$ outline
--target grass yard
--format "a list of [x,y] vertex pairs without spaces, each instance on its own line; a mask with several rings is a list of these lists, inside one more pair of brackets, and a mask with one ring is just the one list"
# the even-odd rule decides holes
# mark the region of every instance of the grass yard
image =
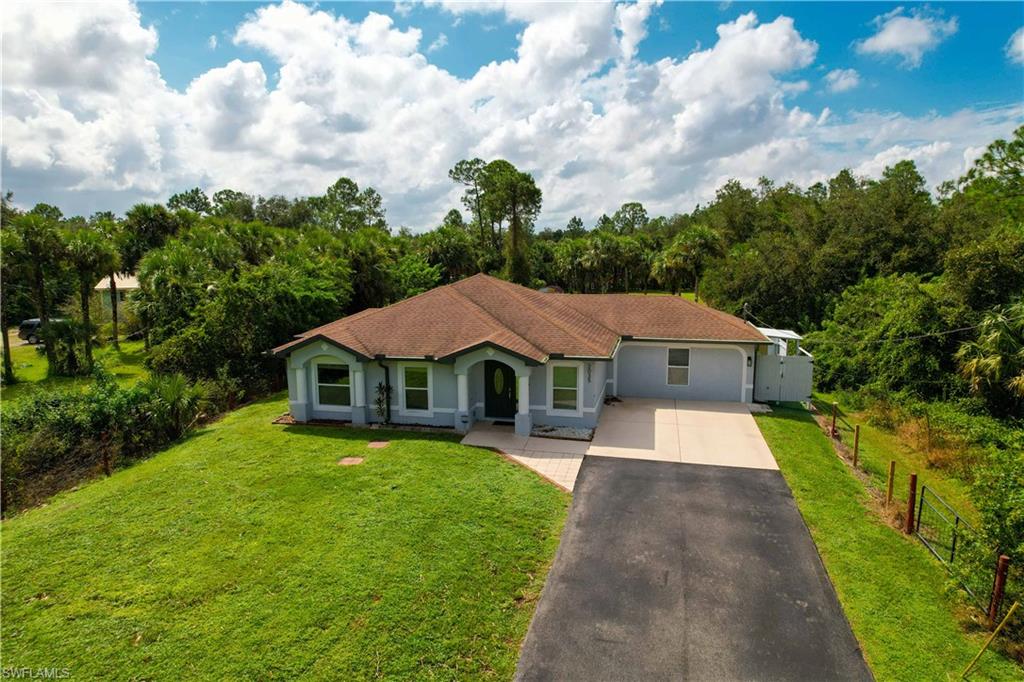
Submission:
[[[488,450],[460,446],[450,435],[274,425],[269,421],[287,409],[280,396],[239,410],[145,462],[52,499],[48,505],[3,522],[3,666],[8,667],[69,667],[73,678],[168,679],[293,679],[510,677],[565,520],[570,496]],[[359,466],[338,466],[344,456],[365,457]],[[367,441],[390,438],[387,448],[368,449]]]
[[[47,377],[47,361],[44,353],[18,339],[16,329],[11,333],[12,339],[12,362],[18,383],[0,388],[0,401],[19,400],[41,388],[70,387],[84,387],[92,382],[92,377]],[[143,365],[144,358],[143,341],[120,341],[121,350],[117,351],[109,344],[94,349],[94,359],[102,364],[121,384],[131,384],[149,374]]]
[[[817,546],[855,634],[874,673],[878,680],[955,680],[984,643],[987,631],[965,632],[954,615],[956,604],[944,591],[947,572],[916,539],[908,538],[882,523],[868,508],[868,495],[863,485],[835,455],[830,443],[806,410],[800,407],[773,407],[773,412],[755,417],[788,483]],[[998,653],[987,652],[971,679],[1022,680],[1024,670]]]
[[[840,402],[837,424],[843,442],[852,448],[854,440],[854,425],[861,424],[861,435],[859,459],[860,465],[870,476],[872,485],[881,491],[885,491],[890,460],[896,460],[896,483],[894,487],[894,499],[905,502],[908,490],[907,476],[911,473],[918,473],[919,485],[926,485],[941,497],[969,521],[977,521],[978,515],[969,495],[968,485],[947,471],[929,465],[927,453],[912,446],[895,434],[880,428],[869,425],[866,415],[849,409]],[[827,394],[815,394],[815,404],[823,414],[829,414],[834,396]]]
[[[673,295],[668,291],[664,291],[648,290],[650,291],[630,292],[635,295],[648,295],[669,296]],[[682,292],[677,295],[691,301],[695,300],[693,292]]]

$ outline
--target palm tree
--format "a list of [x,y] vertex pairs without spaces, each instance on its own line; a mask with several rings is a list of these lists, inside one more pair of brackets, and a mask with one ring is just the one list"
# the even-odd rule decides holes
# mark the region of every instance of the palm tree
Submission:
[[678,248],[686,266],[693,278],[694,284],[694,298],[699,302],[699,285],[708,261],[722,252],[722,241],[720,235],[714,230],[702,224],[697,224],[689,227],[680,232],[673,242],[673,246]]
[[85,331],[84,346],[87,366],[91,372],[94,363],[92,350],[93,336],[90,314],[90,298],[97,279],[119,269],[119,254],[111,240],[105,234],[94,228],[86,226],[76,226],[65,231],[64,242],[67,261],[75,273],[78,281],[81,311]]
[[11,227],[22,246],[18,254],[20,263],[30,275],[32,296],[40,320],[42,337],[49,367],[55,367],[56,361],[53,344],[45,341],[49,331],[50,319],[50,304],[46,290],[47,278],[60,268],[63,252],[63,244],[57,222],[54,218],[31,212],[15,217],[11,222]]
[[983,396],[996,403],[1009,403],[1009,408],[1024,401],[1024,300],[989,312],[979,326],[976,339],[962,344],[956,354],[962,377],[968,382],[972,393]]
[[154,425],[172,439],[181,436],[193,421],[198,417],[205,407],[205,392],[204,385],[200,383],[190,384],[183,375],[177,373],[163,376],[152,376],[143,382],[142,387],[152,396],[152,412],[149,416],[155,421]]
[[125,239],[125,235],[119,223],[110,214],[104,214],[94,220],[94,228],[103,235],[117,251],[117,258],[113,268],[105,274],[109,277],[109,286],[111,305],[112,331],[112,346],[119,351],[119,305],[116,278],[117,270],[122,264],[122,252]]
[[668,288],[674,296],[680,291],[684,277],[690,272],[689,265],[681,245],[674,241],[654,258],[651,270],[652,275],[662,287]]
[[12,362],[9,336],[7,332],[9,326],[17,321],[15,317],[20,306],[12,305],[16,297],[22,295],[24,275],[24,260],[21,256],[22,245],[19,237],[12,229],[0,229],[0,283],[0,331],[3,335],[3,383],[8,386],[16,381]]
[[619,237],[622,263],[625,282],[625,290],[628,294],[631,290],[631,283],[645,280],[649,272],[644,249],[640,241],[634,237]]
[[563,283],[568,291],[577,292],[584,292],[584,284],[581,272],[581,260],[585,241],[581,238],[562,239],[556,244],[554,257],[557,271],[561,274]]

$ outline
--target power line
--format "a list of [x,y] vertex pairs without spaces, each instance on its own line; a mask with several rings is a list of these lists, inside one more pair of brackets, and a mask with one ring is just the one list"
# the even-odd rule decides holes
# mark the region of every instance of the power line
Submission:
[[[826,339],[822,340],[810,339],[804,339],[801,344],[805,341],[810,345],[863,345],[917,340],[925,338],[950,335],[981,328],[986,323],[980,323],[974,325],[901,337],[888,337],[871,340],[858,340]],[[766,327],[771,327],[751,312],[747,306],[745,312]],[[1024,319],[1024,314],[1018,316],[1006,318],[1004,322],[1009,322]]]

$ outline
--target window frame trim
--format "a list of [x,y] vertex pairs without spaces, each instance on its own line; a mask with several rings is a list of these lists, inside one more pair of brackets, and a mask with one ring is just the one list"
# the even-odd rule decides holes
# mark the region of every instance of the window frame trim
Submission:
[[[434,417],[434,400],[433,363],[427,362],[402,362],[398,364],[399,394],[398,410],[401,415],[426,417]],[[424,410],[408,408],[406,404],[406,381],[405,372],[407,368],[425,368],[427,372],[427,385],[426,389],[428,402],[428,408]],[[423,390],[425,389],[414,388],[410,390]]]
[[[353,378],[354,373],[350,365],[344,362],[340,362],[335,359],[328,359],[322,360],[316,359],[311,362],[313,377],[313,381],[311,382],[313,397],[313,408],[320,411],[345,412],[351,412],[354,395]],[[349,405],[342,405],[324,404],[320,402],[319,393],[319,388],[321,384],[319,381],[319,367],[324,366],[343,367],[347,369],[349,373]],[[335,384],[324,384],[327,385],[337,385]]]
[[[547,415],[552,416],[582,417],[583,411],[583,361],[552,360],[547,363],[548,369],[546,373],[547,377],[546,384],[547,402],[546,409]],[[571,367],[576,369],[576,409],[570,410],[555,408],[553,399],[554,385],[554,371],[555,367]],[[558,387],[562,389],[571,390],[566,387]]]
[[[668,387],[689,387],[691,383],[692,355],[692,347],[685,345],[670,345],[665,347],[665,385]],[[669,381],[669,371],[673,368],[685,368],[687,369],[687,380],[685,384],[673,383]],[[670,356],[671,350],[681,350],[684,349],[688,351],[687,361],[687,365],[670,365]]]

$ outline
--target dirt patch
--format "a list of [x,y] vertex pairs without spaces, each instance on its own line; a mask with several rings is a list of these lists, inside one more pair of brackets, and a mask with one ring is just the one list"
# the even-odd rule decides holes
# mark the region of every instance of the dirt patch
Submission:
[[387,447],[390,443],[390,441],[379,440],[377,441],[370,441],[366,446],[373,449],[381,449]]
[[357,465],[363,463],[364,458],[360,457],[345,457],[338,461],[338,465],[343,466],[350,466]]

